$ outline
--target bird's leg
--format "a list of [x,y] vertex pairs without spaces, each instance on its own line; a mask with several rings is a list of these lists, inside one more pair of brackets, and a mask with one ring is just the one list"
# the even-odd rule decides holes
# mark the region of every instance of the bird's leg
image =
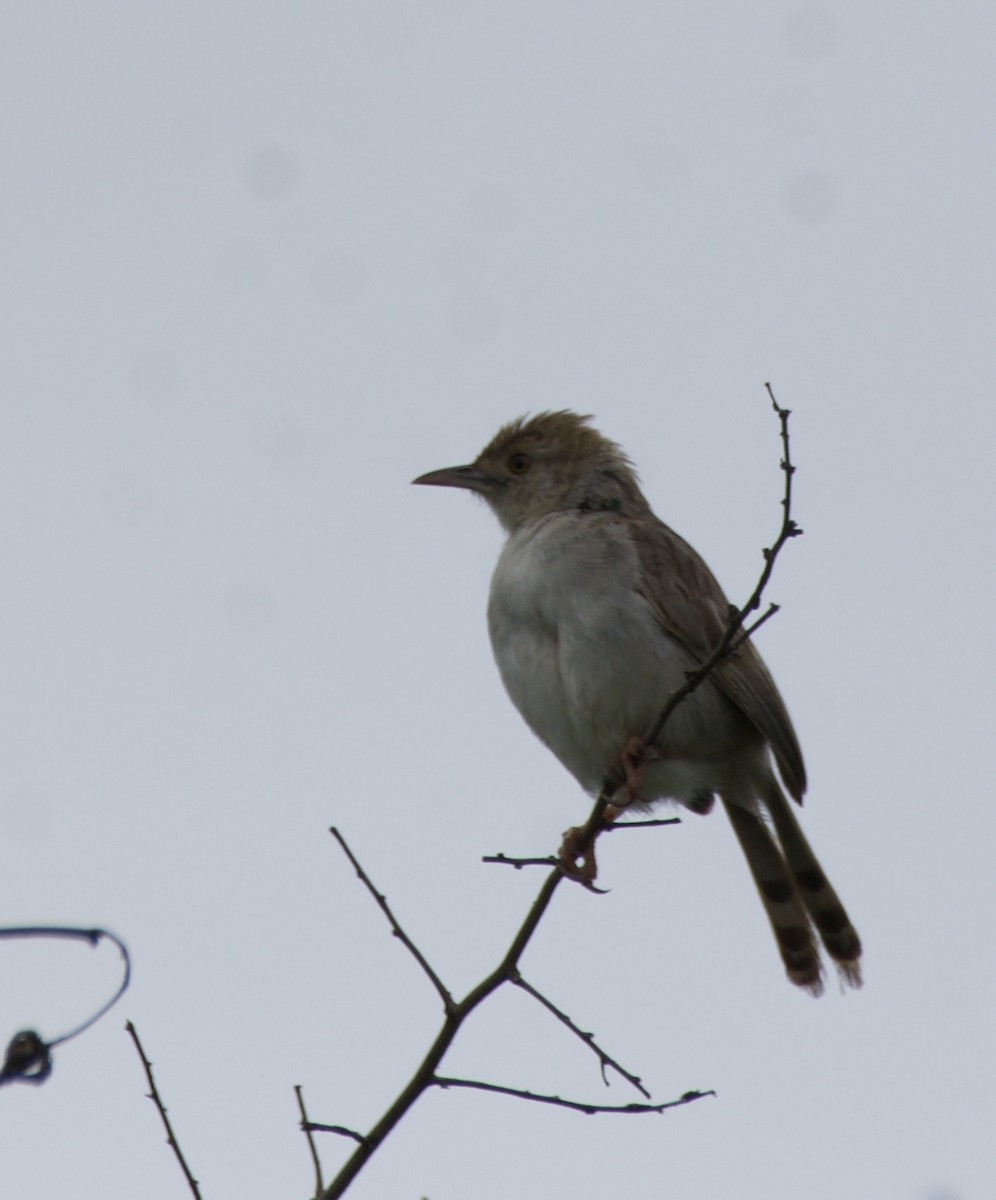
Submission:
[[[610,770],[610,777],[623,777],[611,803],[606,803],[601,814],[602,828],[611,826],[629,805],[644,802],[639,791],[647,766],[661,757],[655,747],[646,747],[642,738],[634,736],[629,739]],[[590,890],[601,891],[593,885],[598,872],[594,847],[595,837],[587,833],[583,825],[566,830],[557,857],[558,866],[566,876],[581,883]]]
[[641,737],[633,736],[627,742],[613,766],[614,770],[618,768],[624,777],[624,787],[619,790],[625,792],[624,798],[617,794],[614,798],[614,807],[618,810],[626,807],[635,802],[644,802],[639,792],[647,767],[650,763],[659,759],[659,754],[655,747],[647,747]]

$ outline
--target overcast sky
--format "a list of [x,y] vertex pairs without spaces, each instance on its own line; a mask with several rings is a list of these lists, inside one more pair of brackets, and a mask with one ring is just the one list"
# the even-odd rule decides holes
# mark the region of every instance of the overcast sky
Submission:
[[[523,965],[528,976],[664,1099],[710,1087],[719,1097],[657,1117],[585,1117],[483,1094],[428,1095],[356,1182],[350,1197],[377,1199],[985,1200],[993,1195],[996,813],[992,785],[993,531],[996,11],[991,4],[523,2],[34,2],[5,5],[0,53],[0,556],[2,920],[113,927],[134,954],[133,988],[109,1018],[60,1051],[49,1083],[0,1090],[0,1194],[26,1200],[62,1194],[166,1200],[186,1194],[122,1025],[135,1020],[205,1198],[307,1197],[313,1180],[291,1086],[301,1084],[313,1119],[366,1129],[399,1091],[440,1023],[439,1004],[326,833],[337,824],[439,973],[460,992],[496,964],[541,878],[480,865],[482,853],[548,853],[589,803],[505,699],[487,644],[483,607],[501,530],[468,495],[409,487],[416,473],[471,459],[502,422],[531,409],[574,407],[630,451],[657,512],[698,547],[735,600],[748,595],[780,517],[779,445],[763,382],[791,409],[801,539],[787,546],[768,596],[783,608],[758,639],[796,721],[811,777],[804,824],[866,941],[866,988],[813,1000],[788,985],[732,833],[721,816],[610,839],[600,855],[605,898],[563,886]],[[598,1102],[633,1099],[523,995],[491,1001],[460,1036],[447,1071]],[[0,1042],[27,1024],[52,1037],[88,1014],[118,979],[111,948],[0,945]],[[320,1146],[330,1176],[351,1148],[328,1134]]]

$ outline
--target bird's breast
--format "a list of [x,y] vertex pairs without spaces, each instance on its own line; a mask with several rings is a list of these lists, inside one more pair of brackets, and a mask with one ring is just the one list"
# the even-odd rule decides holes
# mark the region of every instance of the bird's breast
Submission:
[[509,696],[534,731],[587,789],[595,790],[629,737],[646,731],[670,690],[679,684],[689,659],[662,631],[638,589],[639,563],[632,543],[615,521],[593,514],[568,513],[544,519],[511,534],[498,561],[492,581],[488,614],[490,635],[495,658]]

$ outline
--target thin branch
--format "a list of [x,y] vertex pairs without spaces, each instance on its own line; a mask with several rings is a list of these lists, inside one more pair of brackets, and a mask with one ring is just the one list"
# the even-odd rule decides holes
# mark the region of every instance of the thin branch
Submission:
[[558,1008],[546,997],[531,985],[517,972],[509,981],[534,998],[591,1050],[599,1060],[602,1078],[605,1085],[609,1086],[606,1069],[611,1068],[649,1100],[650,1095],[639,1077],[625,1069],[596,1043],[592,1033],[580,1029],[567,1014]]
[[391,927],[393,935],[398,938],[416,960],[441,997],[444,1008],[448,1013],[453,1007],[454,1003],[453,997],[421,952],[401,927],[388,904],[384,895],[378,892],[336,827],[331,827],[330,831],[351,863],[356,873],[385,915]]
[[483,856],[481,862],[490,864],[509,865],[518,870],[526,866],[544,866],[549,867],[558,865],[554,856],[513,858],[500,852],[494,855]]
[[305,1133],[315,1171],[316,1183],[315,1200],[320,1200],[324,1185],[321,1163],[317,1150],[316,1144],[312,1135],[312,1131],[305,1107],[301,1085],[295,1085],[294,1089],[301,1118],[301,1128]]
[[680,817],[669,818],[615,821],[605,824],[603,832],[609,833],[619,830],[656,827],[677,825],[683,823]]
[[[482,856],[482,863],[513,866],[517,870],[527,866],[558,866],[558,860],[555,856],[533,857],[512,857],[501,852],[492,855]],[[681,824],[680,817],[605,822],[601,831],[607,833],[618,829],[659,827]]]
[[783,454],[780,464],[784,479],[784,488],[782,501],[783,517],[779,532],[772,546],[763,550],[764,566],[754,589],[747,601],[740,609],[733,609],[724,634],[714,649],[698,667],[686,673],[686,682],[669,697],[654,724],[643,739],[644,746],[652,746],[658,739],[665,723],[676,708],[695,691],[712,671],[718,662],[729,655],[731,647],[747,616],[758,608],[780,552],[786,543],[803,532],[791,517],[792,479],[796,469],[791,461],[788,422],[791,410],[781,408],[776,401],[770,384],[766,382],[765,386],[779,420]]
[[728,652],[730,656],[734,655],[746,641],[752,637],[755,632],[771,618],[780,611],[780,606],[774,603],[770,603],[765,613],[752,624],[741,631],[731,644]]
[[442,1089],[461,1088],[478,1090],[510,1096],[521,1099],[565,1108],[591,1115],[599,1113],[639,1114],[644,1113],[661,1113],[669,1109],[683,1106],[708,1096],[716,1096],[714,1091],[688,1091],[676,1100],[655,1104],[598,1105],[569,1100],[557,1096],[534,1093],[529,1091],[479,1081],[437,1076],[431,1082]]
[[166,1107],[161,1098],[152,1073],[152,1065],[145,1052],[133,1023],[128,1021],[125,1028],[131,1037],[141,1060],[150,1089],[149,1097],[155,1105],[159,1113],[167,1134],[167,1143],[172,1149],[195,1199],[202,1200],[198,1185],[185,1159],[169,1120]]
[[362,1145],[367,1141],[366,1137],[359,1132],[340,1125],[333,1125],[309,1121],[306,1128],[310,1131],[315,1132],[329,1132],[348,1139],[353,1140]]

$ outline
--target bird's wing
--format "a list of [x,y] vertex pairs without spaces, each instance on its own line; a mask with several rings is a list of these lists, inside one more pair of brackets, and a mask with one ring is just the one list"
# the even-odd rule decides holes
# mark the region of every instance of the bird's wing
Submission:
[[[718,644],[727,627],[730,605],[718,582],[697,552],[675,532],[654,516],[652,527],[645,526],[634,538],[641,568],[641,593],[650,604],[663,630],[688,651],[695,660],[703,661]],[[719,661],[710,675],[713,681],[746,715],[770,744],[788,792],[800,802],[806,788],[806,775],[801,750],[788,712],[770,673],[750,639],[732,656]]]

